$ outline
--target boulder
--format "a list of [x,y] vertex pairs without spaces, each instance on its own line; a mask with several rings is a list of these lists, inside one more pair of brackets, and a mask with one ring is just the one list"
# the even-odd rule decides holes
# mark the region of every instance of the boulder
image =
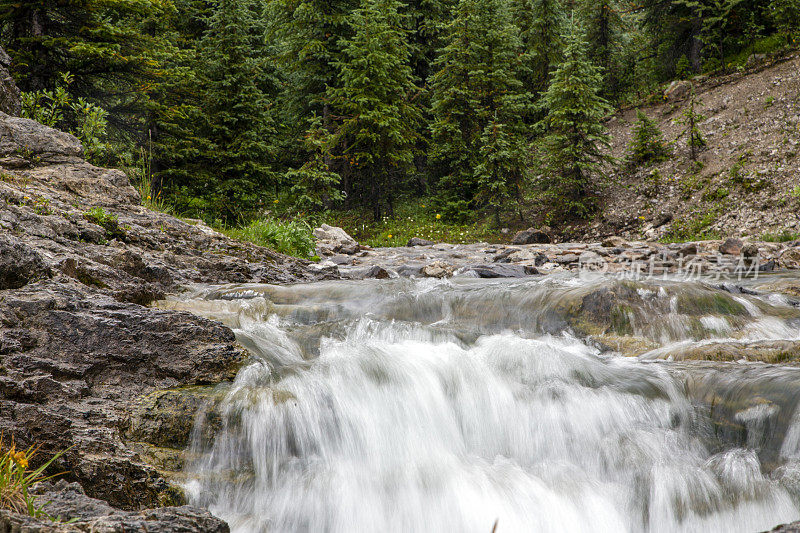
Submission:
[[531,228],[517,232],[510,243],[517,245],[534,244],[544,244],[551,243],[552,239],[549,228],[544,227],[539,229],[535,228]]
[[421,274],[426,277],[441,278],[452,276],[455,269],[450,265],[441,261],[434,261],[434,262],[424,266],[421,270]]
[[429,246],[435,244],[435,242],[417,237],[414,237],[410,239],[406,245],[408,247],[425,246]]
[[317,228],[312,232],[317,241],[317,248],[316,246],[317,255],[324,256],[333,255],[337,253],[348,255],[356,254],[360,249],[358,242],[354,239],[341,228],[322,224],[321,227]]
[[719,248],[719,252],[726,255],[741,255],[744,244],[740,239],[734,238],[728,238],[721,244]]
[[18,116],[21,112],[21,107],[20,92],[15,83],[9,71],[11,60],[5,51],[0,46],[0,111],[9,115]]
[[681,247],[678,251],[678,256],[692,256],[697,255],[698,251],[697,243],[689,243]]
[[33,120],[10,116],[4,112],[0,112],[0,158],[15,157],[29,158],[29,164],[38,161],[49,162],[70,159],[76,160],[82,153],[82,146],[80,142],[75,136],[43,125]]
[[631,245],[624,239],[618,236],[609,236],[602,241],[601,246],[608,248],[625,248]]
[[528,265],[508,264],[496,263],[494,264],[485,264],[468,267],[464,272],[471,272],[475,274],[480,278],[516,278],[539,274],[539,271],[533,266]]
[[766,55],[762,54],[754,53],[749,56],[746,61],[745,66],[747,68],[752,68],[761,64],[766,60]]
[[783,268],[795,270],[796,269],[800,269],[800,247],[793,247],[787,249],[780,255],[778,260],[781,267]]
[[671,82],[664,92],[664,97],[667,101],[674,102],[685,100],[689,96],[691,89],[691,82],[684,80],[676,80]]

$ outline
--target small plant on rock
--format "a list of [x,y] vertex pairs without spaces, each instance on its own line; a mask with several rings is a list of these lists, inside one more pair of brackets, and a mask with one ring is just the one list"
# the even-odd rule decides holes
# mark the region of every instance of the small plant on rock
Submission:
[[[56,476],[44,476],[44,472],[63,452],[58,453],[37,468],[31,468],[30,463],[38,449],[32,446],[24,450],[17,450],[13,442],[11,447],[0,453],[0,508],[6,509],[16,513],[25,514],[35,517],[54,519],[42,510],[43,505],[37,505],[36,497],[30,493],[31,486],[39,482],[51,479]],[[0,436],[0,450],[2,449],[3,443]]]
[[637,109],[637,118],[633,127],[633,136],[629,147],[630,151],[629,162],[635,164],[651,164],[664,161],[670,156],[670,148],[664,140],[663,135],[656,122],[641,111]]
[[123,241],[126,236],[126,233],[124,228],[120,226],[117,215],[107,212],[101,207],[94,207],[83,213],[84,219],[103,228],[109,238],[117,238]]

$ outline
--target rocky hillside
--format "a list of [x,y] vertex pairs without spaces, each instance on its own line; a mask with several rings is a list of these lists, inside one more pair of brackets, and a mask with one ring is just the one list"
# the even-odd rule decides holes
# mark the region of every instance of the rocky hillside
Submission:
[[[71,519],[70,510],[85,518],[89,509],[110,524],[139,524],[135,530],[189,531],[194,516],[198,531],[222,530],[228,527],[200,510],[182,508],[138,515],[134,510],[182,503],[182,495],[155,467],[156,448],[166,440],[182,450],[192,423],[191,404],[170,418],[171,424],[154,424],[140,413],[160,390],[219,383],[231,378],[247,356],[227,327],[186,313],[147,308],[147,303],[194,283],[262,282],[281,283],[313,280],[321,276],[304,262],[249,244],[231,240],[198,222],[182,220],[142,208],[138,194],[122,172],[93,166],[81,158],[82,146],[70,135],[0,112],[0,430],[6,443],[13,439],[18,447],[41,446],[40,458],[68,449],[52,470],[69,472],[63,479],[81,484],[67,487],[71,498],[58,498],[58,513]],[[0,531],[19,526],[21,517],[0,515]],[[86,495],[109,502],[91,502]]]
[[[650,117],[656,120],[667,141],[675,141],[668,161],[646,168],[622,168],[609,176],[611,183],[602,193],[601,215],[590,224],[567,232],[573,239],[618,234],[631,238],[657,239],[669,235],[761,236],[765,234],[800,234],[800,177],[800,54],[796,52],[790,56],[767,60],[745,72],[712,79],[699,78],[694,81],[700,103],[698,111],[707,118],[699,124],[709,146],[701,153],[697,164],[691,163],[684,138],[677,140],[684,127],[676,122],[685,108],[689,91],[686,82],[673,84],[658,104],[640,108]],[[636,109],[628,109],[615,116],[609,123],[613,155],[622,163],[628,154]]]

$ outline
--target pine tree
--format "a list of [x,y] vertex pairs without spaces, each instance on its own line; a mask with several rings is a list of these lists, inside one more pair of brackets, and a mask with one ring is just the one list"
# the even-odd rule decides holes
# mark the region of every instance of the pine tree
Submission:
[[[465,218],[473,214],[475,208],[490,205],[494,209],[501,205],[501,198],[520,195],[524,171],[523,152],[529,133],[522,120],[530,106],[532,97],[518,78],[523,70],[521,46],[506,3],[500,0],[461,0],[454,19],[448,27],[448,43],[441,51],[437,65],[439,69],[432,78],[432,106],[434,120],[431,126],[432,138],[431,156],[438,179],[439,193],[449,216]],[[492,162],[482,159],[494,153]]]
[[561,39],[561,31],[565,21],[564,8],[560,0],[512,0],[511,4],[512,16],[515,25],[519,28],[520,38],[524,52],[523,60],[525,69],[521,75],[525,88],[532,93],[537,93],[546,89],[552,69],[556,66],[560,58],[562,44]]
[[619,8],[615,0],[584,0],[582,7],[582,18],[586,28],[587,40],[589,44],[589,57],[595,65],[601,68],[601,73],[603,77],[603,89],[601,93],[605,95],[616,95],[619,82],[617,75],[618,66],[616,64],[622,29],[622,20]]
[[677,121],[676,122],[686,127],[679,136],[686,137],[689,150],[690,158],[693,162],[697,160],[697,154],[702,148],[706,146],[706,141],[698,124],[707,118],[697,111],[698,106],[703,103],[697,99],[694,86],[692,85],[690,91],[690,96],[688,104]]
[[669,155],[669,147],[664,141],[662,133],[654,120],[649,118],[643,111],[637,109],[637,119],[634,124],[633,129],[633,134],[630,145],[630,149],[629,161],[634,164],[643,164],[654,163],[666,160]]
[[563,219],[587,216],[593,208],[591,185],[592,179],[603,164],[611,161],[604,151],[610,141],[603,120],[612,109],[599,94],[601,76],[598,68],[589,61],[584,33],[574,18],[568,25],[563,37],[565,43],[564,58],[553,76],[553,81],[541,101],[541,105],[548,112],[540,127],[547,133],[542,142],[545,173],[542,178],[541,186],[553,217]]
[[[202,107],[195,109],[192,118],[196,131],[183,153],[182,176],[176,176],[172,186],[183,186],[184,201],[190,202],[186,207],[226,221],[256,210],[262,202],[261,195],[274,178],[270,165],[272,154],[270,139],[274,134],[274,126],[270,112],[270,93],[275,91],[275,79],[260,53],[259,44],[264,37],[256,0],[218,0],[207,21],[207,28],[199,44],[198,92],[204,100]],[[191,197],[198,197],[203,200],[199,203]]]
[[349,21],[354,33],[353,37],[342,41],[342,59],[336,63],[340,71],[341,87],[332,89],[330,93],[332,103],[343,116],[338,126],[336,137],[344,143],[343,157],[348,161],[352,173],[354,190],[372,210],[376,221],[385,213],[392,216],[395,194],[412,161],[416,127],[421,114],[412,99],[418,90],[413,82],[404,22],[398,10],[402,4],[397,0],[363,0],[361,7],[352,14]]

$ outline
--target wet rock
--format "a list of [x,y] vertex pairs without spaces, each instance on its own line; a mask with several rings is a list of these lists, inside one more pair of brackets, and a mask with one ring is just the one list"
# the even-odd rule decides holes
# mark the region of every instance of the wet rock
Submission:
[[502,263],[506,263],[510,262],[509,256],[521,250],[518,248],[506,248],[506,249],[492,257],[493,262]]
[[428,246],[436,244],[435,242],[417,237],[412,237],[405,246],[409,247],[424,246]]
[[475,274],[480,278],[516,278],[539,274],[539,272],[535,267],[528,265],[504,264],[500,263],[498,264],[486,264],[469,267],[464,272],[471,272]]
[[677,254],[683,257],[696,255],[698,252],[698,248],[696,243],[690,243],[684,246],[683,246],[678,250]]
[[9,235],[0,235],[0,289],[12,289],[21,287],[32,281],[50,276],[50,269],[36,249],[26,245],[18,239]]
[[37,500],[44,503],[43,511],[52,517],[61,519],[61,523],[0,510],[0,531],[36,533],[119,533],[129,531],[160,533],[228,533],[230,529],[225,522],[215,517],[205,510],[188,506],[170,507],[134,512],[120,511],[99,500],[88,497],[78,484],[60,481],[54,483],[48,482],[39,484],[35,489]]
[[373,266],[368,266],[349,269],[341,272],[342,276],[347,279],[357,280],[368,279],[388,279],[392,275],[385,269],[378,265],[371,265]]
[[516,233],[511,242],[511,243],[516,245],[535,244],[543,244],[552,242],[552,238],[550,234],[549,228],[543,228],[539,229],[535,228],[528,228],[530,229],[523,230]]
[[732,238],[727,238],[719,247],[719,252],[726,255],[741,255],[744,244],[740,239]]
[[5,51],[0,46],[0,112],[6,113],[13,116],[18,116],[21,112],[20,92],[15,83],[9,71],[11,60]]
[[421,274],[426,277],[441,278],[452,276],[455,269],[452,265],[439,261],[434,261],[434,262],[424,266],[421,270]]

